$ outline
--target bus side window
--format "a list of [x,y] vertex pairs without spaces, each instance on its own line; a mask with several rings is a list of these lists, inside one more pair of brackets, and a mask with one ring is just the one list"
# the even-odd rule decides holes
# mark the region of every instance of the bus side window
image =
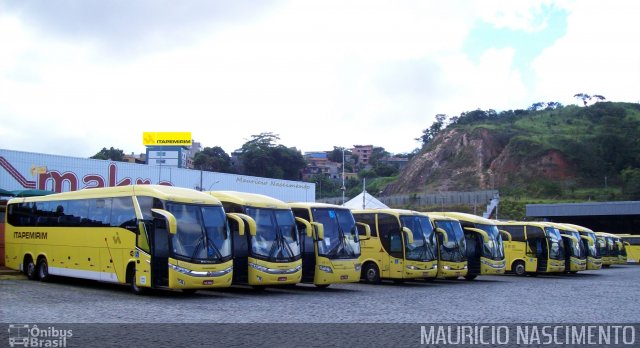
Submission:
[[132,197],[118,197],[112,199],[112,205],[110,223],[111,227],[117,227],[128,228],[132,230],[137,230],[136,221],[137,221],[135,212],[132,200]]
[[[375,214],[365,213],[364,214],[360,214],[354,215],[355,220],[358,222],[364,223],[370,226],[371,237],[377,237],[378,233],[377,232],[375,221]],[[358,234],[361,236],[367,235],[365,230],[362,226],[358,226]]]
[[381,243],[391,256],[401,258],[403,257],[402,238],[400,230],[400,224],[395,216],[381,213],[378,217],[379,235]]

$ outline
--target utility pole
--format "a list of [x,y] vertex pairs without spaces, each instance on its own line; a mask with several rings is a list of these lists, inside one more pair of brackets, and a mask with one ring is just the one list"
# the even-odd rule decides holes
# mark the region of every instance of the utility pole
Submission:
[[342,194],[342,205],[346,204],[345,203],[345,193],[346,189],[345,184],[345,149],[343,146],[342,151],[342,184],[341,188]]

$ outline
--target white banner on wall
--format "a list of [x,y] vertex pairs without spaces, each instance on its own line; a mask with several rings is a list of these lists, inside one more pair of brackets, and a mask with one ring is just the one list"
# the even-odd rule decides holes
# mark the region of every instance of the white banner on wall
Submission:
[[138,164],[34,153],[0,149],[0,188],[7,190],[39,189],[59,192],[72,191],[86,188],[118,186],[136,184],[159,184],[208,191],[230,190],[263,194],[288,202],[298,201],[311,202],[315,201],[315,184],[306,182],[274,179],[203,171],[164,166]]

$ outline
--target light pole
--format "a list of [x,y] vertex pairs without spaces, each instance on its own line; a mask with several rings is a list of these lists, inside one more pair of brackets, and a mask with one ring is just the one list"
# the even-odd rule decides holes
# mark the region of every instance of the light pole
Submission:
[[345,184],[345,149],[343,146],[342,151],[342,184],[341,188],[342,192],[342,205],[346,204],[345,203],[345,193],[346,189]]

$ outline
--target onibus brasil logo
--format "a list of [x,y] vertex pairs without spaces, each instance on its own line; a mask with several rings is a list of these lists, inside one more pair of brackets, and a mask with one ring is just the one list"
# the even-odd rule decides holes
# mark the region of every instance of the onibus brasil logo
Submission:
[[51,326],[44,328],[40,328],[36,325],[24,324],[10,324],[8,330],[9,343],[10,347],[67,347],[67,340],[74,335],[73,334],[71,329],[56,329],[55,327]]

